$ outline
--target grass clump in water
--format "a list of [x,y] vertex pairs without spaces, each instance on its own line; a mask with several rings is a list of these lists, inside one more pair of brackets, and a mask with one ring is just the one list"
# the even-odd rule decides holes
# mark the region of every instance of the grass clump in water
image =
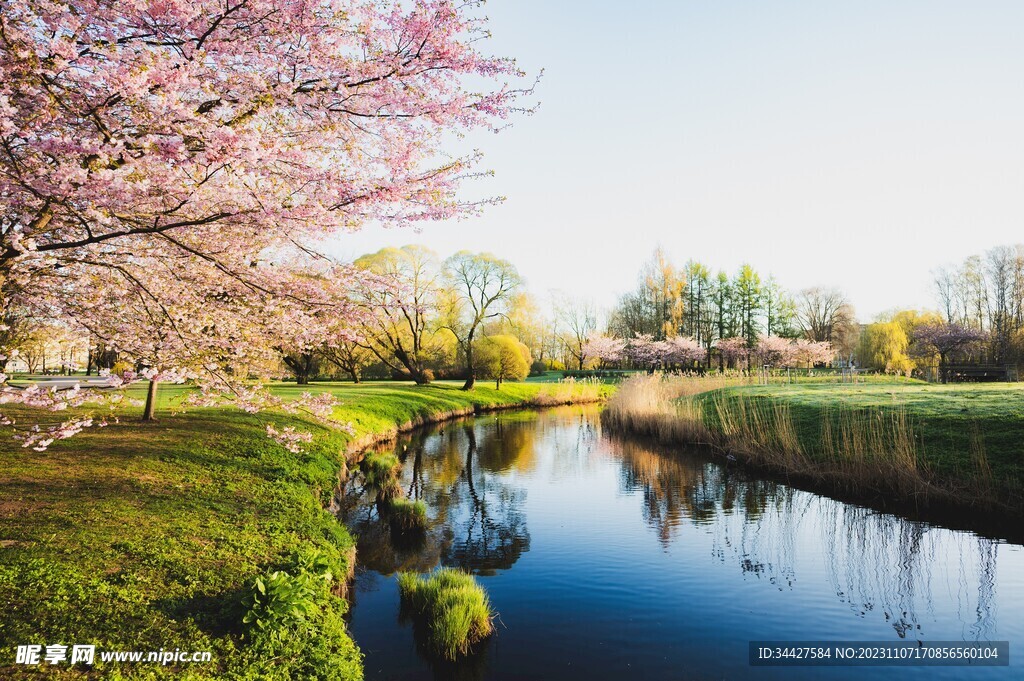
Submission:
[[392,527],[400,531],[426,531],[427,523],[426,504],[422,501],[414,501],[404,498],[392,498],[387,503],[387,516]]
[[379,499],[391,499],[401,494],[401,487],[398,480],[398,474],[401,468],[401,464],[395,455],[390,453],[370,452],[362,461],[360,465],[367,488],[377,493]]
[[426,626],[426,638],[428,647],[431,652],[445,659],[452,660],[469,653],[474,645],[490,636],[494,631],[492,610],[486,593],[473,576],[454,568],[441,568],[430,574],[422,576],[414,573],[399,573],[398,580],[402,604],[418,622]]

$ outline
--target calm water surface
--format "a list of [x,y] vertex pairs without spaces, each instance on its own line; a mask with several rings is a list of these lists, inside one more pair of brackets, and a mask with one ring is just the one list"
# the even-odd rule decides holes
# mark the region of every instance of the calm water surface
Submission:
[[[539,412],[509,412],[450,423],[407,437],[393,446],[403,463],[402,482],[408,497],[426,501],[432,524],[424,541],[396,547],[370,499],[359,495],[360,480],[352,480],[342,518],[361,538],[350,630],[366,655],[366,679],[545,679],[601,681],[607,679],[1022,679],[1024,673],[1024,547],[883,514],[762,479],[719,465],[697,452],[679,451],[602,433],[596,408],[566,408]],[[400,621],[396,570],[428,571],[439,565],[460,566],[478,575],[500,616],[496,633],[478,654],[457,665],[440,665],[419,654],[411,625]],[[753,668],[748,665],[748,640],[1010,641],[1011,667],[823,668]]]

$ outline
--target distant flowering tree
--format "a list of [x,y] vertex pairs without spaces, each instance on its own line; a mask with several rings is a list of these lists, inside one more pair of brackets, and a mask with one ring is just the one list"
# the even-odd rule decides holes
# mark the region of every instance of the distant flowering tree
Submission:
[[626,357],[626,342],[621,339],[601,334],[590,337],[583,346],[583,354],[585,358],[596,358],[604,365],[617,363],[623,361]]
[[749,356],[750,350],[746,338],[742,337],[721,338],[715,343],[715,347],[720,354],[726,366],[738,363],[744,360]]
[[[287,269],[295,253],[312,254],[315,242],[374,220],[398,225],[445,218],[476,209],[488,201],[468,203],[456,196],[461,181],[475,174],[476,155],[451,157],[440,146],[450,132],[501,127],[527,90],[508,84],[523,76],[512,60],[487,56],[478,50],[487,29],[474,1],[412,0],[407,3],[362,3],[351,0],[170,0],[142,3],[89,0],[9,0],[0,17],[0,316],[15,307],[92,332],[161,381],[190,377],[213,384],[203,394],[232,395],[242,407],[257,407],[256,391],[242,383],[282,339],[274,334],[308,319],[328,302]],[[98,397],[83,390],[72,396],[4,388],[0,400],[60,410]],[[84,426],[82,420],[33,430],[36,445]],[[339,268],[333,277],[344,290],[359,273]],[[336,315],[356,309],[342,303]]]
[[757,340],[753,354],[759,364],[777,367],[790,366],[793,362],[795,349],[792,340],[770,335],[760,335]]
[[800,338],[792,341],[792,347],[790,360],[795,364],[800,364],[810,368],[820,364],[828,364],[833,360],[835,353],[830,342],[824,341],[816,341]]
[[685,367],[691,367],[704,361],[707,355],[707,351],[698,341],[689,337],[677,336],[661,342],[663,355],[662,360],[666,365],[673,365]]
[[940,374],[945,382],[945,369],[950,355],[969,349],[987,338],[987,333],[965,327],[955,323],[947,323],[942,322],[920,324],[912,330],[912,341],[917,355],[938,354]]
[[650,369],[656,367],[660,364],[662,352],[659,346],[651,334],[638,334],[627,341],[625,349],[625,355],[632,364],[637,367]]
[[660,341],[655,341],[650,334],[639,334],[625,344],[624,354],[635,366],[651,369],[655,368],[690,367],[706,359],[706,350],[694,339],[687,337],[674,337]]

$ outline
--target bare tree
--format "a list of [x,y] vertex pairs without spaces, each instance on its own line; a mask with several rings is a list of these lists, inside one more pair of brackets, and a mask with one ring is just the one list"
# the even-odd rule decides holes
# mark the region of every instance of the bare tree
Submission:
[[993,357],[998,362],[1004,361],[1006,354],[1013,317],[1012,303],[1014,278],[1015,253],[1010,247],[1002,246],[991,249],[986,255],[986,273],[990,286],[987,313],[991,335]]
[[324,346],[319,353],[324,359],[349,374],[354,383],[360,383],[362,379],[362,371],[372,360],[373,354],[357,341],[341,338]]
[[797,302],[797,315],[803,332],[808,340],[833,342],[837,326],[848,325],[852,320],[853,310],[845,295],[837,289],[832,288],[812,287],[800,292]]
[[466,251],[461,251],[448,258],[443,266],[448,290],[444,307],[444,325],[455,337],[465,356],[467,377],[462,390],[471,390],[475,384],[474,345],[480,326],[490,320],[507,316],[512,298],[522,285],[522,280],[516,268],[509,262],[487,253],[476,254]]
[[431,377],[426,365],[439,348],[434,336],[436,327],[429,317],[437,310],[440,285],[440,270],[435,253],[422,246],[405,246],[399,249],[389,248],[358,258],[353,264],[377,276],[362,287],[359,293],[361,303],[374,312],[361,330],[364,340],[361,344],[388,367],[395,371],[408,373],[418,384],[429,383]]
[[585,349],[588,339],[595,333],[597,326],[597,314],[593,302],[570,299],[562,296],[556,303],[556,316],[564,332],[559,336],[566,352],[577,364],[579,370],[583,370],[587,358]]
[[952,323],[957,320],[957,273],[949,267],[944,266],[935,271],[934,276],[934,283],[938,299],[940,303],[944,317],[947,323]]

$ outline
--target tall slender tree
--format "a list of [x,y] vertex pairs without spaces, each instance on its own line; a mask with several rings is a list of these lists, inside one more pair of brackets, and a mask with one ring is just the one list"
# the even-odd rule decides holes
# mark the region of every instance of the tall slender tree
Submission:
[[513,264],[488,253],[474,253],[462,251],[448,258],[443,265],[448,292],[443,317],[445,327],[454,335],[464,355],[466,376],[463,390],[470,390],[475,386],[476,370],[474,359],[474,345],[483,324],[491,320],[507,316],[514,296],[522,286],[522,279]]

